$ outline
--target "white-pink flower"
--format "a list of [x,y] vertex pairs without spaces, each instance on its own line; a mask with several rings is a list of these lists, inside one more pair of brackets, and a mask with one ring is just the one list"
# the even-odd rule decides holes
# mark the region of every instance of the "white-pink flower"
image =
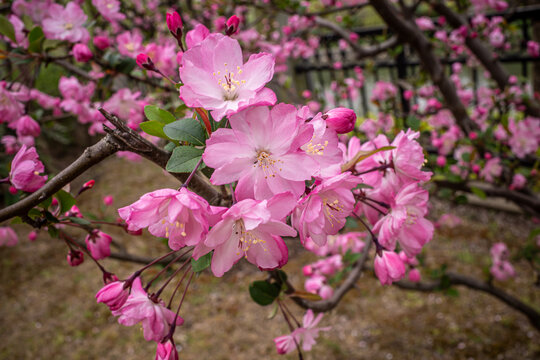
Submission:
[[52,4],[49,8],[48,16],[43,22],[43,30],[47,38],[61,40],[66,40],[74,43],[78,42],[85,43],[89,40],[89,34],[87,30],[84,26],[87,16],[75,1],[72,1],[67,4],[65,8],[61,5],[57,4]]
[[238,180],[236,191],[238,199],[252,198],[259,199],[266,199],[283,192],[287,191],[299,196],[305,191],[305,180],[309,180],[319,167],[316,161],[299,147],[309,142],[312,137],[312,129],[307,128],[300,133],[300,124],[296,116],[296,108],[292,105],[278,104],[270,110],[266,107],[251,107],[230,117],[231,129],[218,129],[206,142],[207,147],[203,155],[203,159],[206,165],[215,169],[211,179],[212,183],[218,185],[231,183]]
[[224,116],[229,116],[249,106],[258,105],[273,105],[276,101],[276,97],[273,91],[264,87],[273,78],[274,68],[274,59],[270,54],[262,53],[251,55],[248,61],[244,64],[242,56],[242,51],[237,40],[220,34],[211,34],[198,44],[190,48],[183,54],[180,69],[180,78],[184,85],[180,89],[180,98],[190,107],[201,107],[212,111],[212,115],[216,121],[220,121]]

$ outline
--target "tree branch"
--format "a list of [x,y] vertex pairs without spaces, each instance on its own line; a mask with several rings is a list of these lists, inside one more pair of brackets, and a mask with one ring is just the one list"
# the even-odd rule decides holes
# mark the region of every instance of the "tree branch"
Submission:
[[343,28],[337,24],[333,22],[320,17],[315,17],[314,22],[321,26],[331,30],[340,36],[349,44],[356,54],[358,60],[368,57],[372,57],[377,55],[389,49],[398,45],[399,41],[397,36],[394,36],[388,39],[381,43],[374,45],[366,47],[362,46],[355,42],[350,39],[351,32]]
[[396,9],[388,0],[370,0],[370,3],[384,21],[398,36],[403,41],[410,44],[416,51],[424,68],[429,74],[433,82],[439,89],[443,97],[448,108],[452,113],[461,129],[467,134],[478,127],[470,118],[465,107],[458,96],[454,85],[446,75],[442,64],[439,58],[433,52],[431,43],[413,21],[405,18]]
[[[311,309],[317,312],[326,312],[331,310],[337,306],[345,294],[352,288],[358,280],[368,257],[372,242],[373,241],[367,241],[361,257],[355,262],[351,271],[343,283],[336,288],[331,298],[325,300],[315,301],[310,301],[293,295],[291,297],[294,302],[301,307],[307,309]],[[293,286],[287,281],[286,283],[287,287],[286,293],[290,295],[294,294],[295,290]],[[271,272],[271,274],[276,280],[281,281],[279,275],[275,272]]]
[[[479,39],[468,36],[465,39],[465,43],[469,49],[481,63],[495,81],[500,89],[503,90],[509,85],[509,74],[503,67],[491,50]],[[466,19],[461,16],[448,7],[443,2],[439,1],[431,4],[434,10],[445,17],[453,28],[458,28],[462,26],[468,27],[468,23]],[[540,107],[532,99],[525,104],[527,108],[527,113],[532,116],[536,117],[540,117]]]
[[[536,329],[540,331],[540,313],[517,298],[507,293],[501,289],[489,284],[467,276],[449,272],[444,274],[451,285],[460,285],[465,286],[474,290],[481,291],[493,296],[512,308],[524,314]],[[441,288],[441,281],[414,283],[404,280],[393,283],[397,286],[404,289],[426,292],[437,290]]]
[[[13,217],[25,215],[29,210],[57,192],[91,167],[118,151],[129,151],[138,154],[155,163],[164,169],[171,154],[156,146],[131,129],[122,121],[115,116],[100,107],[99,111],[114,125],[116,129],[111,129],[104,125],[107,135],[94,145],[86,149],[80,157],[49,181],[40,189],[12,205],[0,210],[0,222],[4,221]],[[227,200],[204,179],[196,173],[190,181],[189,187],[212,204],[218,205]],[[182,182],[186,180],[189,174],[179,173],[170,173]]]

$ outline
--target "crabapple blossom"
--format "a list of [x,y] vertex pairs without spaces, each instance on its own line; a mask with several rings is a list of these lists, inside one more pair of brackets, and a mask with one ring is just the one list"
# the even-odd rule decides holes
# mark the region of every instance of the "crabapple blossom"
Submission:
[[40,127],[37,121],[36,121],[29,116],[28,115],[24,115],[15,122],[13,122],[8,126],[16,129],[17,135],[19,137],[23,137],[27,136],[36,137],[40,135],[41,131]]
[[120,12],[120,1],[116,0],[92,0],[92,4],[95,6],[98,11],[107,21],[114,22],[124,20],[126,16]]
[[107,234],[100,231],[95,231],[85,237],[85,242],[87,247],[91,254],[94,259],[98,260],[103,259],[110,256],[110,243],[112,242],[112,238]]
[[180,69],[180,77],[183,85],[180,89],[180,97],[188,107],[201,107],[211,111],[213,118],[218,122],[225,116],[229,116],[249,106],[262,105],[273,105],[276,101],[276,97],[273,91],[264,87],[272,78],[274,70],[274,59],[270,54],[262,53],[251,55],[245,65],[242,58],[242,51],[237,40],[220,34],[211,34],[198,44],[190,48],[183,54]]
[[323,180],[320,184],[316,185],[312,191],[300,201],[292,216],[292,224],[298,230],[301,241],[304,243],[309,236],[318,246],[324,246],[327,240],[327,235],[335,235],[345,224],[345,219],[352,213],[355,203],[354,196],[351,190],[360,182],[360,178],[354,177],[351,173],[348,172]]
[[10,247],[15,246],[18,242],[18,237],[17,235],[13,229],[9,227],[0,227],[0,246],[6,246]]
[[354,130],[355,125],[356,121],[356,115],[353,109],[339,107],[341,108],[335,108],[328,111],[322,116],[328,126],[334,130],[339,134],[344,134]]
[[408,275],[409,281],[413,282],[414,283],[420,282],[421,278],[421,275],[418,269],[414,268],[410,270]]
[[119,316],[118,321],[121,325],[132,326],[140,322],[142,326],[145,340],[160,342],[167,334],[171,325],[176,321],[176,325],[182,325],[184,321],[181,317],[177,317],[174,312],[165,307],[161,301],[152,299],[143,288],[141,283],[141,279],[138,276],[133,282],[129,296],[121,308],[113,312],[113,315]]
[[126,282],[120,281],[115,281],[105,285],[102,289],[100,289],[96,295],[96,299],[98,303],[103,303],[108,306],[111,311],[116,311],[120,309],[125,303],[129,296],[129,289],[125,287]]
[[193,257],[196,259],[214,249],[214,253],[212,258],[211,269],[215,276],[220,277],[243,257],[248,261],[257,266],[262,270],[271,270],[282,266],[288,261],[288,250],[281,236],[296,236],[296,231],[282,221],[292,210],[295,204],[295,197],[290,193],[281,193],[268,200],[259,201],[251,199],[242,200],[233,205],[221,215],[221,219],[208,233],[207,237],[194,250]]
[[43,186],[48,178],[47,175],[40,175],[44,170],[44,165],[39,159],[38,155],[34,147],[27,148],[24,144],[12,160],[9,178],[11,183],[16,189],[28,192],[34,192]]
[[374,267],[375,273],[382,285],[389,285],[393,282],[401,280],[405,275],[406,270],[403,262],[397,253],[391,251],[387,251],[383,250],[380,256],[377,253],[374,263]]
[[93,55],[91,51],[88,47],[87,45],[80,43],[76,44],[75,44],[72,50],[72,53],[76,61],[81,62],[87,62],[91,59]]
[[209,29],[205,26],[201,24],[197,24],[194,29],[187,32],[185,40],[187,48],[190,49],[202,42],[205,39],[210,35],[210,33]]
[[166,341],[168,342],[164,343],[159,342],[157,346],[156,355],[155,360],[178,360],[178,353],[175,346],[171,341]]
[[83,263],[84,261],[84,256],[83,252],[76,250],[70,250],[67,256],[67,260],[70,266],[74,267],[79,265]]
[[293,105],[279,104],[270,109],[262,106],[248,108],[230,117],[231,129],[219,128],[206,142],[207,147],[203,155],[203,159],[206,165],[215,169],[210,179],[212,183],[217,185],[230,183],[238,180],[236,191],[238,199],[252,198],[260,200],[269,198],[276,194],[288,191],[299,197],[305,191],[305,180],[309,180],[319,168],[318,163],[299,147],[309,142],[313,133],[309,127],[301,127],[296,115],[297,111]]
[[303,318],[303,322],[302,327],[295,330],[297,335],[300,340],[302,344],[302,349],[309,352],[316,343],[316,339],[319,335],[319,331],[328,331],[332,328],[328,327],[323,327],[321,328],[317,327],[323,316],[323,313],[319,313],[316,317],[312,310],[309,308]]
[[161,189],[146,194],[134,203],[128,206],[118,209],[119,216],[128,223],[128,230],[135,231],[148,227],[148,231],[155,236],[169,238],[169,247],[175,251],[182,247],[196,245],[201,241],[208,232],[209,224],[210,208],[206,200],[200,196],[183,187],[179,191],[171,189]]
[[280,336],[274,339],[275,346],[277,351],[279,355],[287,354],[295,350],[297,341],[295,338],[296,336],[297,338],[297,334],[293,332],[293,333],[285,335]]
[[75,1],[72,1],[67,4],[65,8],[62,5],[54,3],[49,6],[48,11],[49,17],[43,20],[43,31],[46,37],[51,39],[66,40],[74,43],[78,42],[85,43],[89,40],[89,34],[84,25],[87,19],[86,15],[80,7]]

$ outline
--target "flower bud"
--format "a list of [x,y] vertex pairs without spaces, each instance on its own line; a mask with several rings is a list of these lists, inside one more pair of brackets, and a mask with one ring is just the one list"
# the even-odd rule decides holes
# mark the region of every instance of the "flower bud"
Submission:
[[100,231],[94,231],[93,233],[88,235],[85,239],[86,245],[92,256],[95,260],[99,260],[108,257],[110,254],[110,243],[112,242],[112,238],[107,234]]
[[82,193],[87,190],[92,189],[95,184],[95,180],[92,179],[84,183],[77,194],[77,196],[81,194]]
[[155,65],[154,64],[151,58],[147,55],[143,53],[140,53],[136,58],[136,62],[139,67],[150,71],[156,71]]
[[238,31],[238,28],[240,23],[240,19],[235,15],[233,15],[227,20],[226,25],[226,35],[230,36],[234,34]]
[[334,130],[339,134],[344,134],[349,132],[353,130],[356,122],[356,116],[355,112],[351,109],[341,107],[330,110],[323,115],[323,118],[326,122],[328,127]]
[[175,11],[175,12],[166,14],[166,20],[167,26],[172,35],[177,39],[182,36],[182,31],[183,23],[181,18],[179,14]]
[[409,275],[408,276],[410,281],[414,283],[420,282],[421,278],[421,277],[420,273],[418,269],[414,268],[409,271]]
[[113,196],[109,195],[106,195],[103,199],[103,201],[104,205],[109,206],[111,206],[113,204],[114,200]]
[[102,36],[97,36],[93,38],[93,43],[95,47],[101,50],[103,50],[107,49],[110,45],[110,40],[108,37]]
[[178,353],[173,343],[169,341],[164,344],[162,343],[158,343],[155,360],[178,360]]
[[439,167],[441,167],[445,166],[446,162],[446,157],[441,155],[439,157],[438,155],[436,162]]
[[67,260],[69,264],[69,265],[74,267],[79,265],[84,262],[84,256],[82,252],[77,250],[70,250],[70,251],[67,256]]
[[31,231],[28,235],[28,239],[32,242],[36,240],[37,238],[37,232],[35,231]]
[[39,136],[41,131],[38,122],[37,122],[29,116],[25,115],[18,119],[16,123],[16,130],[18,137],[30,136],[35,137]]
[[98,303],[103,303],[109,307],[111,311],[115,311],[121,308],[125,303],[128,298],[129,294],[129,289],[125,288],[124,290],[124,282],[118,281],[114,281],[104,286],[96,295],[96,299]]
[[382,250],[382,256],[376,256],[375,258],[374,267],[375,273],[382,285],[388,285],[395,281],[401,280],[405,275],[406,270],[403,262],[397,253],[390,251],[386,251]]
[[87,45],[80,43],[73,45],[72,54],[77,62],[88,62],[93,56],[93,55],[90,49],[89,49]]

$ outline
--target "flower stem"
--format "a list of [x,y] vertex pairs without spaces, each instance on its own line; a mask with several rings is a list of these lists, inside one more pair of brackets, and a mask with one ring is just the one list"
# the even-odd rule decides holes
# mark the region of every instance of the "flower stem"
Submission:
[[188,177],[184,183],[181,187],[187,188],[189,183],[194,175],[195,173],[198,169],[202,163],[203,160],[202,157],[201,157],[193,170]]

